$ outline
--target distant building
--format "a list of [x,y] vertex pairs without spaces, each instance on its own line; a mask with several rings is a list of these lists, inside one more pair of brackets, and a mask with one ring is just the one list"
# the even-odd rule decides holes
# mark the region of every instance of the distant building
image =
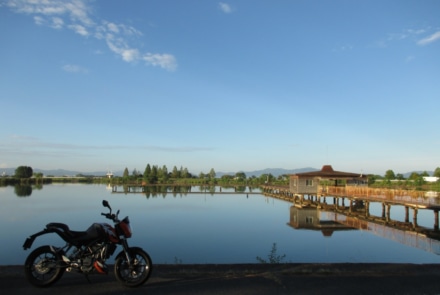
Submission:
[[337,171],[333,170],[332,165],[324,165],[320,171],[307,172],[290,175],[290,192],[297,194],[311,194],[315,195],[322,192],[326,188],[321,185],[321,181],[326,181],[330,182],[326,185],[336,186],[340,185],[340,180],[344,180],[344,186],[367,186],[368,184],[367,177],[361,174],[346,172]]
[[437,182],[440,178],[438,177],[429,176],[428,178],[428,176],[424,176],[423,179],[424,181],[429,182]]
[[113,178],[114,174],[110,171],[108,171],[106,175],[108,179],[109,178]]

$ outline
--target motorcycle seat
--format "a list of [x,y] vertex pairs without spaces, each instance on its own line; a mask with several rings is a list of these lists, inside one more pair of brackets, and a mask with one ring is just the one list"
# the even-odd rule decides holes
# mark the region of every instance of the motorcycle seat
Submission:
[[72,240],[79,241],[88,240],[96,238],[96,234],[93,232],[91,232],[90,228],[86,231],[71,231],[67,224],[61,223],[53,222],[46,225],[47,230],[48,229],[57,229],[64,233],[68,238]]

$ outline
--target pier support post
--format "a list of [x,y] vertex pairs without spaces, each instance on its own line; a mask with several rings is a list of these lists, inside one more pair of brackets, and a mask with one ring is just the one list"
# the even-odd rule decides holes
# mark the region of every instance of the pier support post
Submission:
[[384,218],[385,220],[386,214],[386,204],[384,203],[382,203],[382,218]]
[[405,206],[405,222],[407,222],[408,224],[409,220],[409,207],[407,206]]
[[435,210],[434,211],[434,228],[436,231],[439,230],[439,210],[437,209]]
[[365,216],[368,217],[369,217],[370,213],[369,215],[369,203],[367,200],[365,203]]
[[386,206],[386,220],[388,223],[391,219],[390,214],[391,216],[391,206],[392,205],[388,204]]
[[414,210],[413,215],[413,227],[416,228],[417,226],[417,216],[418,212],[417,208],[412,209]]

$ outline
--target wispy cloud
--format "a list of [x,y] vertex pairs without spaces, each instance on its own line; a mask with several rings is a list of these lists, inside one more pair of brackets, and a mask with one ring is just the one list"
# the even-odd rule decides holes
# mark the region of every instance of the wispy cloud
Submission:
[[227,14],[232,13],[232,7],[228,4],[224,2],[219,2],[219,9],[223,12]]
[[43,141],[36,137],[13,135],[8,138],[0,141],[0,152],[3,156],[32,155],[58,156],[68,154],[89,153],[93,151],[118,150],[141,150],[178,153],[187,153],[205,151],[211,151],[215,149],[211,147],[183,146],[168,146],[146,145],[87,145],[53,142]]
[[434,42],[438,40],[440,40],[440,31],[437,31],[429,36],[422,39],[417,42],[418,45],[427,45]]
[[64,71],[72,73],[84,73],[84,74],[88,73],[88,70],[85,68],[77,65],[67,64],[62,67],[62,68]]
[[350,44],[345,44],[334,48],[333,51],[336,52],[342,52],[349,51],[353,50],[354,46]]
[[418,43],[421,41],[417,41],[420,37],[422,34],[426,34],[430,29],[428,28],[424,28],[420,29],[410,28],[397,33],[391,33],[384,39],[379,40],[375,42],[374,47],[381,48],[386,48],[391,44],[397,42],[409,41],[410,42]]
[[171,152],[175,153],[176,152],[188,153],[193,152],[207,151],[211,151],[215,149],[214,148],[208,147],[204,147],[184,146],[173,147],[157,146],[142,146],[138,147],[135,148],[137,148],[152,151]]
[[68,29],[84,37],[92,37],[105,42],[110,51],[120,56],[123,61],[128,62],[142,61],[151,66],[156,66],[172,72],[177,69],[177,60],[172,54],[166,53],[153,53],[149,52],[141,53],[140,49],[131,44],[134,39],[142,37],[142,32],[131,26],[124,24],[96,18],[93,14],[93,9],[89,4],[94,2],[88,0],[6,0],[4,4],[16,13],[32,15],[36,25],[47,26],[57,30]]
[[395,33],[389,34],[388,39],[388,41],[403,40],[410,38],[413,38],[418,36],[421,34],[425,33],[427,31],[424,29],[406,29],[399,33]]
[[405,59],[405,62],[409,63],[410,62],[414,60],[416,58],[414,56],[410,55],[411,56],[407,56]]
[[169,54],[154,54],[148,53],[141,58],[148,64],[150,64],[154,66],[159,66],[168,70],[173,71],[176,69],[177,65],[176,61],[174,56]]

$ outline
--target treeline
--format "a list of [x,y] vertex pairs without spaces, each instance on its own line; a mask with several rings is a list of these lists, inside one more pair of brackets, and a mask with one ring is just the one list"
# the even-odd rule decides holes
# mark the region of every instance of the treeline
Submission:
[[134,169],[130,175],[128,168],[125,167],[122,178],[115,177],[109,181],[113,182],[122,183],[132,182],[141,183],[146,185],[163,184],[177,184],[200,185],[258,185],[269,182],[280,185],[288,185],[288,175],[284,175],[275,177],[271,174],[264,174],[258,177],[254,176],[247,177],[245,173],[241,171],[231,175],[223,175],[217,179],[215,169],[212,167],[208,173],[201,172],[197,175],[192,175],[186,167],[177,168],[175,165],[170,172],[165,165],[161,166],[147,164],[143,173],[142,173],[135,169]]
[[[75,183],[97,183],[128,184],[132,183],[142,185],[168,184],[183,185],[249,185],[256,186],[268,183],[275,185],[289,185],[289,175],[281,175],[276,177],[271,174],[265,174],[258,176],[248,176],[243,172],[239,172],[232,174],[217,177],[213,167],[208,173],[201,172],[197,175],[193,175],[186,167],[177,168],[175,165],[171,171],[164,164],[162,166],[147,164],[143,172],[134,169],[131,174],[128,168],[125,168],[122,177],[117,177],[109,178],[102,176],[84,175],[80,174],[75,177],[43,177],[43,173],[33,173],[32,167],[26,166],[21,166],[16,168],[14,177],[0,177],[0,185],[31,184],[45,184],[54,182]],[[440,182],[432,183],[428,183],[423,179],[430,174],[425,171],[421,173],[413,172],[406,179],[403,174],[397,173],[392,170],[387,170],[384,175],[368,175],[368,180],[369,186],[376,187],[390,187],[428,189],[440,190]],[[437,167],[432,176],[440,177],[440,167]]]
[[[440,191],[440,181],[438,180],[435,182],[429,182],[425,180],[425,177],[431,176],[427,171],[422,172],[420,173],[416,172],[412,172],[408,177],[404,177],[404,175],[399,173],[395,174],[393,170],[387,170],[383,176],[377,175],[368,175],[368,183],[370,187],[374,187],[407,189],[426,190]],[[438,166],[434,172],[432,176],[436,177],[440,178],[440,169]]]

